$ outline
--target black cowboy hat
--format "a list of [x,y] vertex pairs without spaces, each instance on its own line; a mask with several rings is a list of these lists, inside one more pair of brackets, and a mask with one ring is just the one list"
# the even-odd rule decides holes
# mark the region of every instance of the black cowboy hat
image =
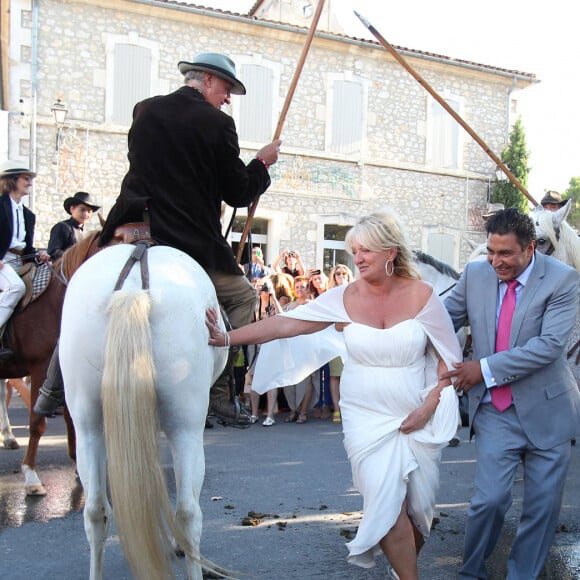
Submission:
[[76,192],[73,196],[68,198],[63,202],[63,206],[65,210],[68,214],[71,214],[70,208],[74,205],[78,205],[82,204],[88,207],[93,211],[96,211],[100,209],[100,206],[93,204],[90,194],[85,192]]
[[563,200],[561,194],[555,191],[547,191],[540,203],[541,205],[548,204],[553,204],[558,205],[561,207],[566,204],[568,200]]

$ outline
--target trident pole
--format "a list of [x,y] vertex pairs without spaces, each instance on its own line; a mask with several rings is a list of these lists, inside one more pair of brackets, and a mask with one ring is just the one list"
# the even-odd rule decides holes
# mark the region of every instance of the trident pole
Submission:
[[[283,126],[299,79],[316,30],[324,5],[324,0],[319,0],[300,58],[290,86],[284,102],[274,134],[273,140],[278,139],[281,135]],[[250,207],[245,225],[240,239],[236,257],[238,263],[240,262],[244,248],[258,204],[259,198],[258,196],[252,203]]]
[[465,130],[488,155],[519,190],[534,206],[539,205],[527,190],[513,174],[505,164],[460,116],[456,112],[403,57],[394,48],[376,29],[370,22],[355,10],[354,12],[363,24],[375,37],[378,41],[429,93]]

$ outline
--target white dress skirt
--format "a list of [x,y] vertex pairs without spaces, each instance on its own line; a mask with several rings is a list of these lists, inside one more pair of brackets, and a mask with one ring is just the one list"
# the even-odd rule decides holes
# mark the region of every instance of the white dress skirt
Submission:
[[378,329],[351,321],[344,307],[343,298],[346,285],[328,291],[315,300],[283,315],[299,319],[348,323],[343,332],[337,332],[333,326],[315,334],[276,341],[263,345],[254,376],[253,389],[259,392],[295,382],[340,353],[345,362],[341,383],[340,405],[345,448],[351,464],[354,485],[364,498],[363,514],[356,537],[347,544],[349,562],[367,568],[375,566],[375,557],[382,552],[379,543],[396,521],[406,497],[408,514],[424,537],[429,536],[439,481],[439,465],[441,450],[455,434],[459,423],[458,401],[453,387],[444,388],[436,412],[423,429],[406,435],[399,430],[401,424],[411,412],[421,406],[427,394],[437,383],[437,351],[451,370],[453,362],[461,362],[462,355],[451,321],[440,299],[433,293],[428,302],[417,316],[386,329]]

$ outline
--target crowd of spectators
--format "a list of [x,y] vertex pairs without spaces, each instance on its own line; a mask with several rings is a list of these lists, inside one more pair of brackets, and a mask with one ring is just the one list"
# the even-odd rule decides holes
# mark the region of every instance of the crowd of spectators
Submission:
[[[284,421],[302,424],[310,417],[325,419],[332,417],[334,423],[342,422],[339,407],[340,393],[339,389],[342,360],[338,357],[296,385],[289,385],[281,389],[274,389],[261,396],[251,389],[253,373],[259,353],[259,346],[249,345],[238,354],[236,365],[236,393],[251,410],[251,422],[255,423],[261,415],[265,415],[262,425],[267,427],[276,424],[275,413],[287,412]],[[259,292],[255,312],[256,321],[297,307],[317,298],[329,288],[350,283],[353,279],[353,274],[349,267],[343,264],[336,264],[327,275],[319,268],[306,269],[300,254],[297,250],[284,249],[269,267],[265,263],[262,249],[256,245],[252,250],[251,264],[244,264],[244,271]],[[245,371],[245,379],[242,387],[239,379]]]

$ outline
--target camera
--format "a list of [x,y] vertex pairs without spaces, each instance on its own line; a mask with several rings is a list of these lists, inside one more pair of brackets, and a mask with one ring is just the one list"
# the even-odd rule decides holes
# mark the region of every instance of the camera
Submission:
[[289,256],[294,257],[296,257],[296,252],[292,250],[290,251],[289,252]]
[[260,289],[260,291],[265,292],[269,292],[269,288],[267,284],[263,284]]

